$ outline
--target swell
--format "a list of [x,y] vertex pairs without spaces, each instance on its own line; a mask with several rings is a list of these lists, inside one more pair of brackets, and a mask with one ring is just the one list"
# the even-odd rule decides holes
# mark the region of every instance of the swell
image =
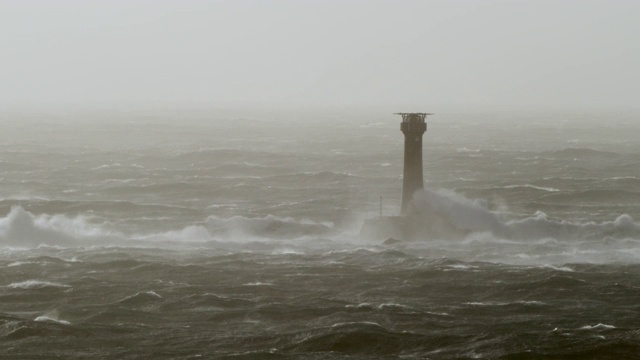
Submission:
[[541,154],[545,156],[567,158],[571,159],[576,158],[582,159],[587,158],[598,158],[607,159],[616,158],[622,155],[618,153],[609,151],[597,150],[589,148],[564,148],[564,149],[542,152]]
[[[253,358],[257,353],[285,357],[426,358],[504,357],[524,355],[527,350],[540,355],[601,354],[616,344],[621,355],[637,349],[637,299],[640,294],[639,265],[607,264],[566,264],[562,266],[523,266],[422,257],[409,250],[376,248],[298,254],[232,253],[146,249],[107,249],[39,250],[50,255],[28,258],[47,266],[43,269],[19,266],[4,268],[0,299],[7,314],[0,313],[0,341],[32,340],[29,344],[14,342],[4,356],[27,357],[46,350],[79,357],[99,345],[105,357],[119,357],[125,347],[132,357],[151,356],[157,350],[180,353],[155,353],[161,358],[189,357],[199,353]],[[30,275],[29,270],[43,275],[35,283],[22,280]],[[54,254],[78,257],[77,261],[63,261]],[[575,346],[567,348],[567,340]]]
[[202,223],[187,226],[182,229],[164,232],[124,234],[120,231],[110,230],[103,225],[90,222],[87,218],[81,215],[73,217],[64,215],[36,215],[19,207],[12,207],[6,217],[0,219],[0,245],[31,248],[43,244],[59,246],[94,246],[98,245],[111,246],[127,245],[134,246],[166,246],[167,242],[179,245],[194,241],[198,243],[219,239],[234,240],[248,239],[252,240],[283,239],[294,239],[313,236],[329,236],[336,233],[332,223],[322,223],[307,219],[299,219],[271,215],[255,218],[239,216],[227,218],[211,216]]
[[129,214],[134,213],[149,216],[167,216],[182,214],[201,215],[201,211],[181,206],[161,204],[147,204],[124,200],[71,200],[39,199],[35,198],[27,199],[5,199],[0,200],[0,211],[9,211],[14,207],[20,207],[35,213],[56,214],[109,213],[121,214],[125,213]]
[[417,230],[423,232],[422,237],[463,237],[473,233],[490,233],[499,238],[520,240],[552,238],[563,240],[572,240],[588,238],[602,238],[606,236],[640,238],[640,227],[630,216],[625,214],[618,216],[615,220],[597,223],[593,222],[584,223],[550,219],[545,213],[539,212],[530,217],[514,220],[503,220],[499,214],[489,209],[486,202],[481,200],[472,200],[450,191],[432,191],[427,189],[415,195],[414,200],[415,210],[411,216],[415,218],[414,222],[420,226]]
[[620,204],[636,204],[640,202],[640,193],[627,190],[601,189],[588,189],[590,190],[575,191],[542,195],[540,201],[555,203],[567,203],[571,204],[592,203],[605,204],[612,203],[617,205]]

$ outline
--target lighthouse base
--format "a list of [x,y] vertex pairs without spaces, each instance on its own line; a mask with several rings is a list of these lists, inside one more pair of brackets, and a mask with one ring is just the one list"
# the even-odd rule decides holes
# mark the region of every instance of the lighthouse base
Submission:
[[410,235],[407,228],[408,218],[404,216],[380,216],[375,218],[365,220],[360,231],[360,236],[365,238],[379,240],[392,238],[399,240],[406,240]]
[[383,240],[420,241],[438,239],[463,239],[469,234],[468,230],[459,228],[446,219],[436,214],[429,214],[432,216],[419,216],[413,214],[404,216],[381,216],[374,218],[365,220],[360,231],[360,237],[371,240]]

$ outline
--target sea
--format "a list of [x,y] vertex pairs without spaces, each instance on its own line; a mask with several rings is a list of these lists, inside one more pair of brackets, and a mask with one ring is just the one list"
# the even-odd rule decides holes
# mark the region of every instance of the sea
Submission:
[[423,153],[425,188],[413,198],[424,217],[437,216],[457,231],[385,245],[383,240],[359,235],[364,219],[398,214],[402,190],[403,140],[399,116],[392,113],[192,110],[165,109],[149,111],[103,110],[2,112],[0,121],[0,359],[639,359],[640,351],[640,115],[631,113],[547,113],[541,112],[441,113],[428,117]]

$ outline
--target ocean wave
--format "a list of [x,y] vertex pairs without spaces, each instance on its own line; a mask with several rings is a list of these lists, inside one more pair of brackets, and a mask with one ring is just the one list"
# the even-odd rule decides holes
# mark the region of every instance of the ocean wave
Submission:
[[272,172],[269,168],[271,166],[279,167],[283,164],[294,162],[302,156],[294,153],[276,153],[263,150],[224,148],[204,148],[194,151],[189,151],[180,153],[169,159],[163,159],[163,163],[171,165],[181,165],[188,164],[210,168],[211,165],[220,166],[226,164],[242,164],[234,168],[243,170],[260,169]]
[[270,282],[251,282],[243,284],[243,286],[273,286],[274,284]]
[[333,223],[325,222],[318,222],[307,219],[300,220],[289,217],[280,217],[272,215],[268,215],[264,217],[250,218],[242,216],[235,216],[228,218],[222,218],[214,216],[210,216],[207,220],[207,228],[212,234],[225,237],[235,237],[239,238],[246,237],[260,238],[287,239],[298,238],[306,236],[312,236],[329,235],[335,232]]
[[17,207],[41,213],[60,213],[65,214],[72,213],[101,212],[121,214],[122,213],[131,213],[148,215],[153,214],[173,214],[196,213],[197,210],[183,206],[169,205],[154,203],[140,203],[124,200],[104,200],[80,201],[38,198],[26,198],[15,197],[0,199],[0,208],[5,207],[10,208]]
[[[13,207],[7,216],[0,219],[0,244],[7,246],[13,246],[29,248],[37,246],[41,244],[65,246],[75,246],[79,245],[81,240],[91,241],[99,238],[103,239],[114,235],[105,231],[98,226],[92,225],[82,216],[71,218],[61,215],[35,215],[26,211],[20,207]],[[88,241],[85,245],[90,244]]]
[[209,159],[220,157],[232,161],[243,161],[246,159],[254,158],[258,155],[275,156],[280,155],[263,151],[246,149],[226,148],[202,148],[197,150],[182,152],[175,155],[175,159],[190,161],[194,161],[202,159]]
[[[188,225],[180,229],[154,233],[125,233],[106,229],[104,224],[91,224],[85,216],[68,217],[62,214],[52,215],[36,215],[17,206],[12,208],[7,216],[0,219],[0,246],[23,248],[33,248],[41,245],[67,247],[90,246],[114,246],[171,247],[188,245],[211,244],[220,242],[243,243],[268,240],[292,240],[336,235],[338,233],[332,222],[319,222],[308,219],[299,219],[270,215],[255,218],[239,216],[224,218],[210,215],[203,223],[196,225]],[[276,255],[299,253],[298,249],[294,249],[284,243],[281,247],[273,247],[267,250]],[[12,266],[23,265],[17,263]]]
[[10,267],[21,266],[24,265],[37,264],[37,262],[29,261],[16,261],[11,263],[10,263],[5,266]]
[[543,154],[547,156],[553,156],[567,158],[590,158],[597,157],[606,158],[617,157],[621,155],[614,152],[608,151],[604,151],[587,148],[564,148],[564,149],[545,152]]
[[256,305],[253,301],[236,297],[231,297],[209,293],[205,293],[203,294],[196,294],[181,298],[178,300],[169,302],[161,306],[162,310],[171,311],[188,309],[193,312],[218,310],[227,309],[235,309],[250,308]]
[[408,332],[394,332],[373,321],[360,321],[358,322],[344,322],[336,323],[328,328],[313,329],[296,338],[294,342],[283,347],[283,351],[308,352],[315,352],[319,351],[343,354],[364,355],[376,357],[395,355],[424,347],[425,337]]
[[31,166],[27,164],[12,162],[4,161],[0,161],[0,168],[3,172],[12,171],[22,171],[33,170],[33,166]]
[[59,324],[65,325],[69,325],[71,324],[69,321],[57,319],[44,315],[43,315],[34,319],[34,321],[41,322],[53,322]]
[[547,187],[531,185],[532,184],[525,184],[521,185],[511,185],[505,186],[502,188],[507,189],[514,189],[527,188],[549,192],[559,192],[560,190],[556,188]]
[[568,266],[556,266],[548,264],[546,264],[542,267],[552,269],[557,271],[568,272],[574,272],[576,271],[572,268]]
[[300,187],[306,187],[311,183],[315,184],[322,183],[329,183],[336,184],[354,180],[360,177],[348,172],[316,171],[318,172],[309,172],[293,173],[268,177],[268,180],[277,182],[279,184],[285,184],[289,186]]
[[59,313],[56,309],[45,314],[39,316],[34,319],[34,321],[39,322],[50,322],[63,325],[71,325],[70,321],[60,319],[59,317]]
[[[392,248],[382,247],[371,239],[361,239],[332,223],[308,219],[269,215],[258,217],[236,216],[229,217],[211,216],[200,222],[187,224],[174,230],[153,232],[135,231],[118,231],[112,223],[93,224],[87,216],[37,215],[15,206],[5,217],[0,218],[0,247],[34,248],[42,245],[62,247],[77,247],[114,246],[181,249],[205,248],[229,251],[252,251],[265,253],[277,257],[300,255],[314,251],[338,251],[337,257],[330,259],[335,262],[370,262],[372,258],[385,263],[406,264],[419,261],[418,256],[443,257],[464,260],[564,266],[555,270],[570,272],[564,264],[574,261],[640,261],[640,227],[631,216],[623,214],[610,221],[582,222],[550,218],[544,213],[538,212],[529,217],[507,220],[505,214],[490,210],[487,201],[470,199],[451,191],[426,189],[415,196],[413,217],[420,226],[416,242],[402,243]],[[444,270],[471,271],[478,270],[466,263],[451,263]],[[14,267],[25,263],[6,262]]]
[[65,260],[58,258],[50,256],[39,256],[37,257],[33,257],[23,260],[15,261],[10,263],[5,266],[10,267],[14,267],[26,265],[38,265],[40,266],[54,264],[64,264],[68,262],[78,262],[78,259]]
[[378,305],[374,305],[370,303],[361,303],[356,305],[352,304],[345,305],[345,308],[349,309],[364,310],[370,311],[373,310],[388,310],[393,311],[412,312],[416,312],[416,310],[409,306],[397,303],[383,303]]
[[487,302],[466,302],[462,305],[467,305],[475,307],[495,307],[516,306],[542,306],[547,305],[543,302],[537,301],[524,301],[502,302],[491,301]]
[[443,190],[436,191],[425,189],[414,196],[414,210],[411,216],[422,226],[417,230],[422,231],[422,236],[429,237],[439,236],[443,238],[451,237],[464,238],[473,233],[489,233],[500,239],[525,240],[553,239],[568,240],[582,239],[640,237],[640,227],[630,215],[623,214],[611,221],[584,223],[550,219],[544,212],[537,212],[533,216],[518,220],[503,220],[501,215],[489,209],[485,200],[472,200],[451,191]]
[[613,329],[617,328],[615,326],[601,323],[599,323],[595,325],[586,325],[579,328],[579,330],[606,330]]
[[155,302],[163,299],[163,297],[157,293],[153,291],[145,291],[143,292],[139,292],[133,295],[129,296],[116,302],[118,304],[122,305],[135,306],[144,305],[151,302]]
[[63,284],[53,282],[37,280],[28,280],[24,281],[12,283],[6,286],[8,288],[28,290],[29,289],[57,288],[70,288],[71,286]]
[[640,201],[640,193],[626,190],[614,189],[590,189],[586,190],[551,194],[541,197],[541,201],[555,203],[562,203],[573,204],[595,202],[600,204],[605,203],[623,204],[630,203],[634,204]]

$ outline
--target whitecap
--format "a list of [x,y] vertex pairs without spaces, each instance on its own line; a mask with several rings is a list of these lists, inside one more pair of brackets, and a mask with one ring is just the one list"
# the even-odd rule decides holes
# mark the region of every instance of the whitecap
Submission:
[[518,301],[514,302],[517,304],[528,305],[538,305],[538,306],[542,305],[546,305],[546,303],[539,301],[531,300],[529,301]]
[[579,328],[579,330],[604,330],[613,329],[617,328],[615,326],[601,323],[599,323],[593,326],[587,325]]
[[63,284],[52,282],[36,280],[27,280],[25,281],[12,283],[6,286],[7,288],[22,289],[40,289],[48,287],[68,288],[72,286]]
[[161,299],[162,299],[162,296],[160,295],[154,291],[146,291],[145,294]]
[[57,310],[53,310],[46,313],[35,318],[34,321],[41,322],[52,322],[64,325],[68,325],[72,324],[69,321],[60,319],[59,317],[59,313]]
[[477,267],[478,266],[474,266],[462,264],[453,264],[451,265],[447,265],[445,266],[451,269],[462,270],[476,269]]
[[384,303],[379,305],[378,304],[378,309],[383,310],[383,309],[392,308],[407,309],[411,309],[410,307],[402,304],[396,303]]
[[374,307],[369,303],[361,303],[357,305],[352,305],[352,304],[344,306],[347,308],[367,309],[370,309]]
[[337,327],[341,327],[357,325],[367,325],[381,327],[381,325],[375,322],[365,321],[361,321],[363,322],[343,322],[334,324],[330,327],[334,328]]
[[16,261],[11,263],[5,266],[10,267],[12,267],[25,265],[32,264],[36,264],[36,262],[28,261]]
[[448,313],[444,312],[431,312],[427,311],[426,314],[432,315],[443,316],[452,316]]
[[522,185],[511,185],[505,186],[502,188],[508,189],[525,188],[529,188],[550,192],[560,192],[561,190],[556,188],[548,187],[537,186],[530,184],[526,184]]
[[547,268],[559,271],[568,272],[575,272],[575,270],[567,266],[556,266],[548,264],[547,264],[542,267]]
[[297,255],[304,254],[304,252],[288,248],[285,248],[281,249],[275,250],[270,254],[275,255]]
[[251,283],[246,283],[242,285],[244,286],[273,286],[273,283],[267,282],[249,282]]
[[464,305],[479,306],[501,306],[508,305],[508,303],[504,302],[465,302]]
[[66,325],[70,325],[71,323],[68,321],[55,318],[45,315],[41,315],[43,316],[39,316],[33,321],[42,322],[54,322],[60,324]]

